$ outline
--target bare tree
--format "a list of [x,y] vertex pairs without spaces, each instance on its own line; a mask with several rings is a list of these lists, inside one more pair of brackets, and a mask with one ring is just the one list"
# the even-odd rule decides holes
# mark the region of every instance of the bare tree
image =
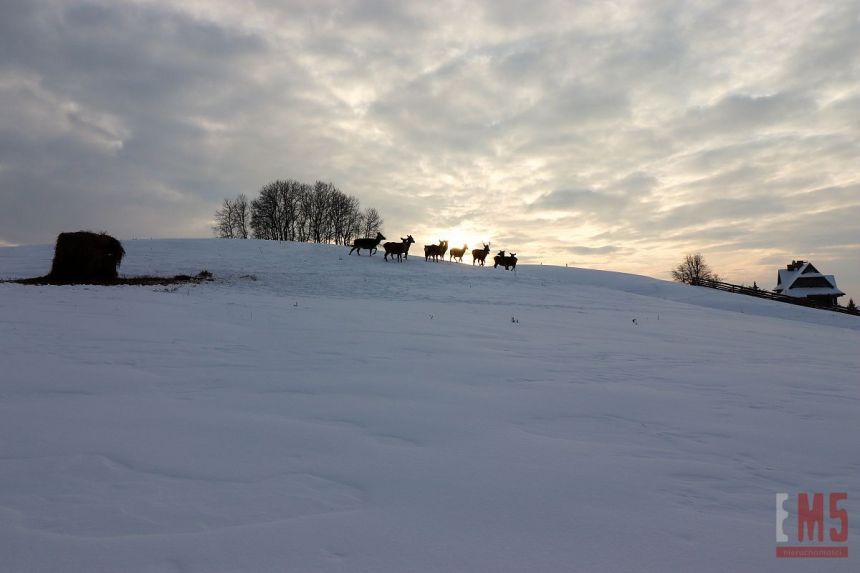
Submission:
[[711,282],[716,282],[720,280],[719,276],[713,272],[709,265],[705,261],[703,255],[699,253],[685,255],[684,259],[672,272],[672,277],[676,281],[688,284],[695,285]]
[[215,213],[215,224],[213,227],[213,231],[218,238],[234,238],[234,227],[233,223],[234,215],[234,209],[233,202],[229,199],[224,198],[221,208],[217,209]]
[[359,203],[358,199],[348,195],[336,189],[331,208],[332,229],[334,234],[334,242],[337,244],[351,244],[352,240],[358,232],[360,218]]
[[278,191],[278,207],[281,213],[281,228],[280,237],[284,240],[295,240],[296,229],[299,219],[299,211],[300,197],[305,191],[305,185],[297,181],[292,180],[288,180],[283,182],[279,182]]
[[247,197],[242,193],[237,196],[233,203],[233,218],[234,236],[241,239],[248,239],[250,223],[250,207]]
[[236,238],[247,239],[250,220],[250,213],[248,201],[244,194],[240,194],[234,200],[224,199],[221,208],[215,211],[215,224],[213,227],[214,234],[220,238]]
[[384,221],[381,217],[376,209],[372,207],[368,207],[364,212],[362,216],[361,231],[364,237],[372,237],[376,235],[376,233],[381,231]]
[[296,230],[295,240],[302,242],[310,241],[313,229],[312,216],[314,201],[313,197],[314,191],[313,187],[309,185],[304,185],[302,192],[298,198],[298,218]]
[[309,209],[307,214],[308,218],[310,239],[314,242],[320,243],[331,242],[332,238],[331,225],[331,221],[332,205],[336,191],[333,184],[317,181],[314,185],[310,199],[306,204]]
[[251,201],[251,226],[254,237],[258,239],[271,240],[279,240],[282,227],[281,214],[278,205],[277,187],[275,183],[264,186],[260,191],[259,196]]

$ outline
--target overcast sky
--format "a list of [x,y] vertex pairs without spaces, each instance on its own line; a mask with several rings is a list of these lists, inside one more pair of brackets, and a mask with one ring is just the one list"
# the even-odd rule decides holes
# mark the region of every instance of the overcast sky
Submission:
[[389,238],[412,233],[420,245],[441,238],[476,246],[480,239],[519,253],[523,260],[635,272],[664,278],[683,253],[700,250],[725,279],[773,288],[777,269],[794,258],[811,259],[855,298],[860,291],[860,1],[698,2],[355,2],[238,0],[165,2],[1,0],[0,9],[0,245],[51,241],[58,232],[85,228],[108,231],[120,237],[211,237],[211,215],[222,197],[255,192],[271,179],[328,180],[381,211]]

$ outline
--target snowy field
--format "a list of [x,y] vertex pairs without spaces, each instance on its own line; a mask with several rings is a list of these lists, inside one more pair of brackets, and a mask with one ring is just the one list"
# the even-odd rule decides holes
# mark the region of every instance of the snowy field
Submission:
[[[515,273],[467,265],[426,263],[417,254],[404,264],[384,263],[381,256],[347,256],[343,247],[218,240],[127,240],[123,274],[214,273],[217,282],[166,290],[162,287],[67,287],[0,285],[0,572],[286,571],[306,572],[539,571],[857,571],[860,470],[860,318],[617,273],[523,265]],[[775,494],[784,491],[848,491],[850,559],[791,560],[775,559]],[[0,248],[0,278],[43,275],[50,269],[51,246]]]

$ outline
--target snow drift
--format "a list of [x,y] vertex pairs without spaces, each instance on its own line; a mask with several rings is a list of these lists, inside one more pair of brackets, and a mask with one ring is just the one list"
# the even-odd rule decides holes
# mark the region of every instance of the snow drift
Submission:
[[[784,491],[848,491],[851,514],[858,469],[860,320],[854,317],[617,273],[523,265],[514,272],[411,259],[403,264],[384,263],[381,256],[347,256],[348,248],[259,241],[197,240],[127,240],[122,273],[164,275],[210,270],[217,282],[176,288],[0,285],[0,569],[21,571],[783,571],[811,565],[774,559],[774,493]],[[51,246],[0,248],[0,277],[39,276],[50,268]],[[817,571],[846,571],[854,559],[813,561]]]

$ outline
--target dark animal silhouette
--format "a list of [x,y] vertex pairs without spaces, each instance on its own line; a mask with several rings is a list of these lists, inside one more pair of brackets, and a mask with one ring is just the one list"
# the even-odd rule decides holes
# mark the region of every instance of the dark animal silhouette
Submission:
[[490,251],[490,247],[489,243],[483,245],[483,249],[476,249],[472,250],[473,264],[474,266],[476,262],[480,262],[480,266],[484,266],[486,258]]
[[378,231],[375,239],[371,238],[365,238],[355,239],[349,254],[350,256],[353,251],[358,251],[358,255],[360,256],[360,250],[363,249],[369,250],[371,257],[375,251],[376,253],[378,245],[381,241],[387,239]]
[[446,240],[440,242],[441,251],[439,253],[439,257],[440,257],[443,262],[444,260],[444,256],[448,249],[448,241]]
[[447,241],[440,240],[439,245],[425,245],[424,249],[425,255],[425,261],[427,261],[432,257],[434,261],[438,261],[440,256],[444,261],[444,255],[447,250],[448,245]]
[[509,255],[505,255],[505,251],[500,251],[499,254],[494,257],[494,269],[500,265],[504,266],[505,270],[512,270],[516,268],[517,258],[516,253],[512,253]]
[[450,249],[449,260],[458,259],[462,264],[462,258],[469,246],[465,243],[462,249],[454,248]]
[[431,258],[435,259],[438,254],[440,248],[441,242],[440,240],[440,245],[425,245],[424,247],[425,261],[427,261]]
[[402,262],[402,257],[408,257],[408,251],[410,246],[415,242],[412,236],[408,234],[407,238],[401,238],[401,242],[388,242],[383,245],[385,252],[384,258],[387,262],[389,254],[393,258],[396,254],[398,262]]
[[404,248],[403,257],[406,260],[408,260],[408,253],[411,246],[411,245],[415,243],[415,241],[412,237],[411,235],[407,235],[407,238],[405,239],[401,237],[401,241],[407,241],[407,242]]
[[117,270],[121,264],[125,252],[120,242],[107,234],[82,231],[61,233],[58,237],[55,248],[55,253],[49,278],[53,280],[66,281],[108,281],[117,279]]

